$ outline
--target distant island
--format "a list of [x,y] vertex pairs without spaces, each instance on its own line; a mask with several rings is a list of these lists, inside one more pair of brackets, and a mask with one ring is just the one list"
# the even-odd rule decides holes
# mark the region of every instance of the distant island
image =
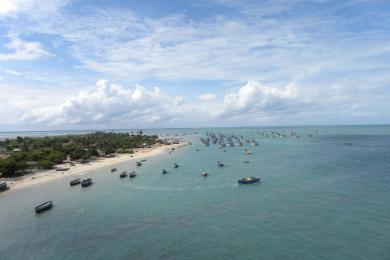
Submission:
[[[166,144],[164,140],[159,139],[157,135],[143,135],[142,131],[135,133],[114,133],[98,132],[80,135],[47,136],[43,137],[19,137],[12,139],[7,139],[0,141],[0,177],[18,177],[31,172],[37,169],[53,169],[57,164],[61,164],[65,162],[71,163],[73,162],[86,163],[90,160],[100,157],[109,157],[115,153],[133,153],[133,149],[140,148],[150,147],[156,144]],[[59,170],[68,170],[66,169],[56,168]]]

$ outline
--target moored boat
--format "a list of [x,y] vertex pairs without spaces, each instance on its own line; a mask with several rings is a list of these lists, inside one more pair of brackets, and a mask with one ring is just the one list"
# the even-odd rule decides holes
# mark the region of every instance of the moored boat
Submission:
[[4,181],[0,181],[0,191],[4,191],[4,190],[8,189],[7,184],[8,183]]
[[207,177],[209,175],[206,171],[202,171],[201,174],[203,177]]
[[81,181],[81,186],[83,187],[87,187],[92,185],[92,178],[87,178],[89,179],[85,179]]
[[41,204],[35,207],[35,212],[37,213],[41,213],[48,210],[52,208],[53,204],[52,201],[48,201],[46,202]]
[[167,170],[163,169],[162,170],[162,174],[167,174]]
[[218,161],[217,165],[220,167],[224,167],[224,163],[220,161]]
[[123,172],[120,174],[120,178],[124,178],[127,177],[127,172]]
[[129,178],[133,178],[137,176],[135,172],[131,172],[129,175]]
[[136,166],[138,167],[142,166],[142,163],[140,162],[136,162]]
[[178,168],[180,166],[176,163],[175,162],[173,166],[175,167],[173,168]]
[[117,168],[113,168],[112,167],[111,172],[113,172],[117,171]]
[[260,183],[260,177],[248,176],[250,177],[243,177],[238,180],[238,184],[256,184]]
[[81,183],[81,179],[77,178],[79,179],[77,179],[70,181],[70,186],[80,185],[79,184]]

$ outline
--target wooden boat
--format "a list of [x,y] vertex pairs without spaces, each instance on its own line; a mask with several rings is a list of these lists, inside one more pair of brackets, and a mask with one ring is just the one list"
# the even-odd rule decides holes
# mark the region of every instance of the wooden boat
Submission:
[[217,165],[220,167],[224,167],[224,166],[223,162],[219,161],[218,161]]
[[133,178],[137,176],[135,172],[131,172],[129,175],[129,178]]
[[136,162],[136,166],[138,167],[142,166],[142,163],[140,162]]
[[250,177],[243,177],[238,180],[238,184],[256,184],[260,183],[260,177],[248,176]]
[[77,179],[70,181],[70,186],[80,185],[79,184],[81,183],[81,179],[77,178],[79,179]]
[[117,171],[117,168],[113,168],[112,167],[111,172],[113,172]]
[[81,185],[83,187],[87,187],[92,185],[92,178],[90,178],[82,180]]
[[206,171],[202,171],[201,174],[203,177],[207,177],[209,175]]
[[173,166],[175,167],[173,168],[178,168],[180,166],[176,163],[175,162]]
[[127,172],[123,172],[120,174],[120,178],[124,178],[127,177]]
[[48,201],[46,202],[41,204],[36,207],[35,208],[35,212],[37,213],[41,213],[48,210],[52,208],[53,204],[52,201]]
[[163,169],[162,170],[162,174],[167,174],[167,170]]

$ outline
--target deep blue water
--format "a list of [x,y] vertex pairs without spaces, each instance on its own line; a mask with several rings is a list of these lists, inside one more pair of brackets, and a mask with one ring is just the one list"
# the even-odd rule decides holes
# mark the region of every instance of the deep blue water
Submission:
[[[71,187],[67,184],[72,176],[15,192],[0,193],[0,259],[390,259],[390,126],[351,127],[319,127],[188,129],[152,130],[161,134],[182,135],[194,144],[172,154],[164,154],[151,158],[137,171],[138,177],[134,179],[120,179],[117,173],[110,173],[109,168],[86,174],[93,177],[95,184],[89,188]],[[259,145],[255,147],[250,145],[227,147],[225,153],[215,145],[205,146],[198,140],[207,131],[222,132],[256,139]],[[257,185],[237,186],[237,178],[247,175],[262,176],[263,183]],[[53,209],[38,216],[32,211],[35,205],[52,198],[55,205]],[[274,138],[260,135],[262,131],[286,133],[293,131],[299,134],[301,138]],[[134,162],[117,165],[118,171],[135,169]],[[211,175],[205,179],[199,173],[204,169]],[[218,168],[216,163],[220,159],[226,164],[224,168]],[[245,155],[241,148],[247,148],[252,151],[252,155]],[[171,168],[174,161],[181,165],[178,169]],[[160,173],[163,167],[170,172],[165,176]],[[243,160],[251,160],[248,165]]]

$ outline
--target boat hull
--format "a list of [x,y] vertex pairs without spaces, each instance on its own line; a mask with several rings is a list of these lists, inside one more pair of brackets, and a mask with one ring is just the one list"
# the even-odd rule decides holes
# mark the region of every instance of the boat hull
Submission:
[[75,186],[80,184],[81,182],[81,180],[79,179],[75,179],[77,180],[74,180],[70,182],[70,186]]
[[238,184],[259,184],[260,182],[260,177],[256,177],[254,178],[249,178],[251,179],[243,178],[238,180]]
[[92,179],[85,179],[87,180],[83,180],[81,183],[82,188],[83,187],[87,187],[92,185]]
[[53,205],[52,202],[53,201],[49,201],[47,202],[46,202],[36,207],[35,208],[35,212],[38,214],[46,211],[51,209]]

